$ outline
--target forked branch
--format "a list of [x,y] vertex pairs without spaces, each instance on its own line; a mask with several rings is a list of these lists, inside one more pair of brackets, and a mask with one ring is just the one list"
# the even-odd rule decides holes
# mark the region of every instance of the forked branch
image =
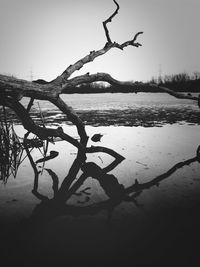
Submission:
[[63,86],[67,83],[68,79],[75,71],[79,70],[86,64],[93,61],[96,57],[100,56],[106,53],[112,48],[117,48],[121,50],[128,46],[132,46],[139,47],[142,45],[136,41],[139,35],[143,33],[142,31],[136,33],[132,40],[127,41],[121,44],[120,44],[116,42],[112,42],[110,36],[107,26],[107,23],[112,21],[113,18],[117,15],[119,8],[119,4],[114,0],[113,0],[117,7],[113,14],[107,19],[103,22],[103,26],[105,31],[107,41],[105,45],[102,49],[96,51],[92,51],[87,55],[72,65],[71,65],[59,76],[55,79],[55,80],[51,82],[56,85]]

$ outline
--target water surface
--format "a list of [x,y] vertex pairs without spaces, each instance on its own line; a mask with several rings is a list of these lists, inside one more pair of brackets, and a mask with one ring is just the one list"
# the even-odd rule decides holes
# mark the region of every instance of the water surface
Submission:
[[[198,216],[200,200],[200,161],[196,156],[200,141],[199,108],[194,101],[176,99],[166,94],[152,94],[148,93],[130,94],[111,94],[67,95],[62,96],[65,102],[74,108],[84,121],[89,138],[88,145],[100,145],[114,150],[126,158],[111,173],[116,182],[127,188],[135,184],[147,185],[133,192],[133,199],[128,201],[124,199],[120,201],[111,209],[104,206],[95,213],[89,214],[90,208],[109,199],[97,179],[89,177],[69,200],[66,204],[86,211],[75,215],[68,213],[59,215],[52,220],[43,225],[42,216],[33,227],[31,219],[39,206],[44,203],[32,194],[34,179],[34,173],[27,156],[21,163],[15,179],[11,174],[6,184],[0,183],[0,206],[1,246],[2,256],[17,262],[23,262],[25,266],[36,266],[42,262],[49,263],[42,266],[59,265],[64,262],[66,266],[93,266],[99,263],[102,266],[111,266],[120,262],[120,266],[128,266],[132,264],[139,266],[148,266],[152,263],[156,266],[187,266],[200,266],[192,264],[200,261],[198,256],[200,235],[199,227],[200,221]],[[38,193],[53,199],[52,179],[46,169],[50,169],[58,176],[60,185],[72,165],[77,154],[77,149],[67,142],[59,141],[49,144],[49,150],[57,151],[59,156],[46,162],[44,168],[42,163],[37,163],[37,168],[44,171],[39,175]],[[44,101],[36,101],[31,114],[38,123],[42,122],[41,113],[48,127],[62,126],[63,131],[75,138],[79,139],[75,126],[71,126],[64,116],[52,105]],[[112,162],[113,158],[103,153],[94,153],[87,155],[87,162],[93,162],[102,168]],[[34,162],[42,157],[40,150],[35,148],[31,152]],[[18,136],[22,138],[25,131],[18,122],[14,127]],[[103,135],[100,143],[93,143],[90,137],[99,132]],[[27,98],[22,103],[28,104]]]
[[[86,125],[101,126],[115,125],[116,126],[142,126],[146,127],[161,126],[164,124],[183,123],[185,122],[193,124],[200,124],[200,110],[196,102],[196,101],[181,99],[177,99],[165,93],[126,93],[128,94],[118,93],[114,94],[108,93],[103,94],[83,94],[61,95],[62,99],[70,106],[72,106],[77,113],[79,115]],[[38,109],[41,110],[46,123],[56,124],[61,123],[71,124],[61,112],[53,105],[46,101],[37,101],[37,99],[31,112],[35,119],[36,120],[41,121],[41,116]],[[23,99],[21,103],[28,104],[28,99]]]

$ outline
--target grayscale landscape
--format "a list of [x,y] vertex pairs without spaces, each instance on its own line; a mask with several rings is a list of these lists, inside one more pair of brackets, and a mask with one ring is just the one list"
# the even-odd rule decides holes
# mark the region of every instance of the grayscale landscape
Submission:
[[[128,1],[73,1],[25,1],[1,0],[0,5],[0,14],[2,19],[10,13],[14,18],[8,23],[0,26],[2,41],[0,71],[0,245],[2,266],[93,266],[199,266],[200,219],[199,215],[200,193],[200,60],[196,45],[200,40],[197,31],[194,38],[194,55],[188,60],[186,51],[191,51],[188,46],[176,48],[187,33],[188,41],[191,33],[187,32],[186,26],[179,36],[174,33],[183,26],[177,25],[172,29],[169,17],[162,12],[171,10],[171,21],[176,19],[178,10],[181,22],[187,13],[187,25],[198,25],[197,20],[190,15],[200,6],[198,1]],[[172,54],[171,43],[166,47],[162,28],[167,23],[166,38],[172,36],[177,53]],[[142,56],[149,42],[149,64]],[[153,28],[151,33],[145,31],[156,25],[163,15],[162,27]],[[96,41],[92,42],[98,22],[101,29]],[[38,29],[38,37],[29,36],[29,28],[32,24],[33,34]],[[83,35],[82,23],[93,33]],[[12,48],[9,40],[16,39],[16,48]],[[19,28],[19,37],[15,30],[14,17]],[[55,41],[70,32],[68,43],[65,38]],[[136,26],[131,31],[129,24],[134,21]],[[50,59],[44,65],[45,52]],[[18,54],[23,60],[17,65]],[[83,38],[77,40],[78,31]],[[148,66],[139,72],[138,67]],[[77,18],[71,16],[77,10]],[[46,31],[43,37],[40,27]],[[67,56],[69,64],[62,60]],[[74,46],[69,43],[70,54],[67,47],[70,40]],[[150,22],[144,18],[149,14]],[[57,56],[53,54],[55,44]],[[64,24],[68,29],[63,33]],[[28,69],[27,64],[35,66]],[[136,65],[131,64],[135,58]],[[134,80],[134,69],[137,76]],[[163,74],[164,63],[166,68]],[[158,14],[158,18],[152,15]]]

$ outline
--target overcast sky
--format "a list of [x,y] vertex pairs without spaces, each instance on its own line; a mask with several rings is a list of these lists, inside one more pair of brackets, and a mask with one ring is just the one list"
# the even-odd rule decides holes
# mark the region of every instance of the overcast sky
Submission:
[[[30,80],[32,70],[33,79],[42,78],[48,80],[55,78],[69,65],[88,54],[92,50],[102,49],[106,40],[101,22],[109,17],[116,7],[112,0],[0,0],[0,73],[7,74]],[[119,13],[108,26],[112,40],[120,43],[132,39],[136,31],[144,31],[144,34],[139,36],[138,40],[143,46],[139,48],[129,47],[122,51],[118,49],[113,49],[93,62],[86,65],[78,74],[102,72],[108,72],[115,78],[121,80],[150,80],[152,76],[157,77],[160,70],[162,75],[183,72],[193,73],[200,70],[200,0],[118,0],[120,7]]]

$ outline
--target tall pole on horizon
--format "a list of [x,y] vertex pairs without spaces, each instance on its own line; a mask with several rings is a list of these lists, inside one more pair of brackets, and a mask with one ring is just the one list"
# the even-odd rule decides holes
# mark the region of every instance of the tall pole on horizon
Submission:
[[158,77],[158,82],[161,83],[162,81],[162,66],[163,65],[159,64]]

